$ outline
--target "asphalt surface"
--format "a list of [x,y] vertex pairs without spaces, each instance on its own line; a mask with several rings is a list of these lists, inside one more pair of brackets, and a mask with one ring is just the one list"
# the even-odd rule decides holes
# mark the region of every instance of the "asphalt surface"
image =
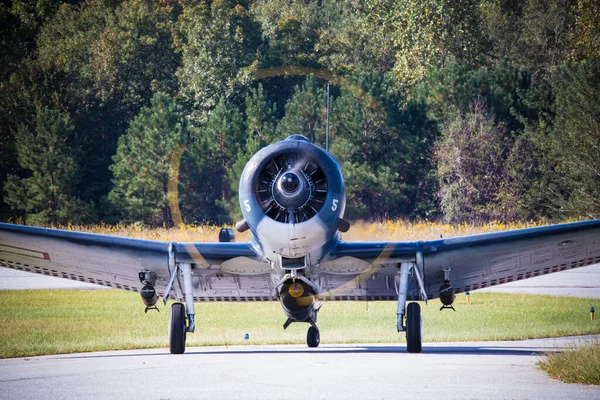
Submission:
[[189,348],[184,355],[170,355],[166,349],[92,353],[0,360],[0,397],[4,399],[107,399],[120,398],[143,399],[376,399],[418,398],[437,399],[600,399],[600,387],[561,383],[546,376],[536,365],[546,351],[556,351],[586,340],[600,340],[600,335],[594,337],[534,340],[514,342],[494,342],[425,344],[422,354],[407,354],[403,345],[324,345],[316,349],[309,349],[304,346],[250,346]]
[[600,264],[595,264],[590,266],[578,268],[560,272],[514,282],[479,290],[480,291],[488,291],[504,293],[521,293],[560,296],[595,298],[600,298]]
[[17,290],[40,289],[71,289],[78,290],[82,289],[86,290],[107,289],[106,287],[98,285],[61,278],[48,276],[22,271],[5,268],[0,267],[0,290]]

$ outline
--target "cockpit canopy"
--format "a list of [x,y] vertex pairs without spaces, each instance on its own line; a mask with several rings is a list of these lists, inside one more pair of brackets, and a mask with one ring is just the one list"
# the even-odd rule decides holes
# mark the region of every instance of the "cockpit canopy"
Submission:
[[303,141],[309,143],[313,144],[312,143],[309,139],[302,135],[298,134],[295,134],[291,135],[284,140],[290,140]]

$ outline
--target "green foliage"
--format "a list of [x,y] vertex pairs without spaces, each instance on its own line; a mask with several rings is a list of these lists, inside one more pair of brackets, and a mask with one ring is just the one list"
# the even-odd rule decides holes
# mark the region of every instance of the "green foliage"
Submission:
[[9,175],[4,187],[6,193],[5,202],[13,208],[24,211],[26,222],[32,224],[58,224],[90,222],[94,217],[91,207],[79,200],[77,193],[78,175],[80,171],[81,154],[75,131],[70,116],[66,113],[45,108],[37,111],[34,126],[21,125],[16,138],[16,148],[20,166],[27,171],[29,176],[25,178]]
[[540,173],[538,145],[530,135],[522,135],[515,140],[509,133],[502,122],[498,122],[486,112],[485,103],[475,102],[468,113],[460,113],[443,126],[441,139],[436,143],[435,154],[436,170],[439,186],[440,207],[446,221],[455,224],[470,221],[485,223],[492,221],[510,222],[531,217],[528,212],[535,201],[539,202],[537,210],[542,209],[541,215],[549,215],[548,211],[543,212],[543,208],[548,200],[541,196],[540,185],[549,184],[552,178]]
[[[344,89],[333,104],[332,123],[332,152],[338,159],[342,166],[347,188],[348,202],[348,215],[352,218],[397,218],[402,215],[428,216],[426,210],[419,208],[420,204],[430,203],[434,193],[428,181],[428,172],[431,166],[429,151],[436,137],[436,126],[427,118],[425,106],[417,100],[405,101],[391,76],[372,73],[357,74],[355,80],[356,88],[352,90]],[[369,94],[371,101],[357,98],[357,87]]]
[[285,106],[285,114],[277,126],[277,130],[280,137],[285,137],[295,134],[300,134],[305,136],[314,143],[325,148],[326,97],[326,93],[313,77],[309,77],[302,86],[296,86],[294,94]]
[[398,216],[400,210],[406,211],[409,194],[411,156],[415,155],[410,147],[412,136],[420,132],[409,131],[403,124],[401,112],[396,107],[403,102],[391,79],[375,74],[363,74],[358,77],[356,84],[368,93],[375,101],[371,105],[363,99],[357,98],[352,90],[342,89],[341,94],[335,101],[332,108],[332,153],[338,158],[344,174],[348,199],[347,213],[349,218],[391,218]]
[[89,59],[97,96],[104,101],[110,101],[117,98],[124,112],[136,114],[140,107],[146,105],[154,90],[172,94],[176,90],[176,79],[173,72],[179,66],[179,59],[173,48],[171,32],[175,14],[173,8],[166,3],[143,0],[132,0],[122,3],[115,9],[114,17],[110,18],[107,25],[95,44]]
[[175,18],[175,11],[165,3],[142,0],[119,2],[104,0],[90,0],[77,5],[62,4],[50,22],[43,26],[37,39],[38,50],[37,67],[43,71],[42,91],[52,91],[57,103],[69,110],[81,135],[81,140],[88,160],[82,173],[90,182],[86,196],[92,198],[97,198],[108,193],[110,180],[109,166],[116,149],[118,138],[124,133],[132,118],[137,115],[141,107],[147,106],[154,91],[175,92],[176,79],[173,74],[179,64],[178,58],[172,48],[171,25]]
[[[115,174],[123,167],[118,142],[129,143],[130,130],[145,131],[140,124],[154,112],[150,101],[156,92],[178,100],[175,113],[181,128],[164,121],[161,128],[168,143],[181,130],[185,146],[179,170],[179,203],[185,222],[219,222],[238,219],[237,184],[243,165],[258,148],[290,134],[301,133],[322,147],[325,143],[325,82],[291,73],[299,67],[327,70],[338,75],[331,82],[331,149],[342,165],[348,191],[348,216],[362,219],[439,217],[441,210],[437,193],[454,193],[444,205],[462,220],[577,217],[598,215],[597,107],[598,5],[592,0],[510,1],[496,0],[354,1],[220,0],[216,1],[88,0],[17,0],[0,5],[0,179],[11,194],[0,205],[0,219],[38,214],[48,207],[31,208],[23,184],[34,170],[21,164],[25,130],[38,135],[37,120],[45,109],[67,113],[77,145],[70,150],[75,172],[66,174],[59,192],[90,209],[89,216],[113,222],[116,217],[156,224],[172,222],[157,188],[149,195],[125,195]],[[478,177],[480,165],[469,166],[471,188],[448,185],[461,162],[432,160],[433,150],[446,147],[469,152],[478,160],[491,150],[487,163],[493,166],[488,178]],[[466,139],[450,144],[451,131],[466,132],[473,103],[485,104],[478,123],[483,135],[499,141],[479,146]],[[110,196],[144,198],[139,216],[132,202],[107,200]],[[256,80],[264,69],[274,67],[284,75]],[[48,222],[72,211],[57,211],[39,218]],[[198,131],[187,132],[183,119]],[[74,210],[67,220],[81,219]]]
[[592,57],[597,57],[600,53],[600,18],[597,17],[600,15],[600,5],[597,1],[591,0],[577,0],[574,15],[574,27],[569,33],[568,39],[570,43],[571,53],[571,57],[575,59],[584,59]]
[[201,114],[196,117],[201,123],[205,121],[207,111],[216,106],[221,96],[228,100],[239,99],[244,90],[243,86],[248,80],[260,41],[260,27],[249,15],[247,1],[219,0],[213,2],[185,3],[177,25],[177,49],[183,55],[178,74],[182,94],[189,102],[192,108]]
[[232,221],[238,221],[243,217],[239,205],[238,187],[243,170],[246,164],[254,154],[263,147],[275,142],[277,137],[275,132],[276,126],[276,107],[270,104],[265,96],[263,88],[260,83],[257,88],[252,90],[245,98],[245,113],[246,137],[245,141],[242,145],[233,164],[227,173],[227,177],[231,199],[223,202],[224,208]]
[[560,192],[554,193],[558,212],[562,217],[570,217],[585,216],[591,218],[600,218],[600,108],[600,62],[596,57],[585,61],[568,64],[561,70],[561,77],[556,86],[556,109],[557,121],[553,134],[548,138],[550,147],[554,150],[550,153],[557,174],[561,177],[560,184]]
[[547,86],[542,83],[538,85],[533,84],[529,73],[525,70],[516,66],[508,60],[504,60],[493,67],[472,68],[453,61],[448,63],[444,68],[432,68],[429,72],[427,81],[415,89],[417,96],[428,104],[430,117],[442,124],[453,118],[459,113],[467,113],[474,102],[484,102],[496,119],[503,122],[510,133],[521,132],[528,123],[536,123],[542,118],[547,117],[552,107],[552,100],[548,100]]
[[396,55],[387,20],[387,16],[378,12],[380,4],[376,2],[358,2],[351,0],[322,2],[324,8],[318,12],[327,17],[326,27],[322,27],[319,42],[315,45],[319,55],[318,62],[332,72],[341,73],[351,73],[357,71],[375,71],[379,73],[386,73],[393,68]]
[[279,0],[258,0],[252,6],[252,14],[261,25],[263,34],[269,47],[268,53],[271,57],[266,61],[279,65],[315,65],[319,54],[316,48],[322,30],[326,29],[326,24],[322,8],[315,2]]
[[492,54],[497,58],[509,58],[528,70],[536,80],[550,77],[552,70],[563,62],[568,52],[567,42],[573,21],[573,0],[528,0],[524,2],[517,2],[498,0],[488,0],[482,2],[482,15],[485,22],[484,26],[494,50]]
[[440,188],[440,205],[446,222],[455,223],[461,223],[473,219],[479,222],[489,222],[503,216],[496,207],[496,201],[502,186],[506,181],[506,176],[503,168],[506,149],[506,132],[504,128],[493,123],[492,119],[485,114],[484,105],[480,103],[472,106],[472,110],[465,115],[461,113],[444,127],[441,137],[435,148],[435,158],[437,165],[437,172]]
[[235,192],[232,192],[228,178],[231,166],[240,152],[244,143],[244,122],[241,114],[236,106],[227,103],[222,97],[219,102],[194,138],[191,144],[190,153],[194,167],[189,176],[191,187],[187,192],[190,198],[190,206],[185,208],[184,214],[191,216],[195,222],[202,222],[213,221],[221,224],[229,221],[230,217],[227,213],[227,204],[231,204],[232,200],[235,196]]
[[443,66],[451,58],[455,58],[464,63],[475,63],[481,57],[485,47],[484,37],[481,33],[482,27],[478,1],[474,0],[453,1],[449,0],[414,0],[398,2],[391,0],[370,2],[371,11],[387,26],[394,45],[396,56],[394,71],[401,85],[406,86],[412,86],[425,76],[429,68],[436,66]]
[[133,119],[127,131],[119,140],[117,152],[113,159],[114,163],[111,169],[114,175],[113,187],[108,196],[115,208],[119,210],[124,220],[130,222],[141,221],[150,225],[170,225],[172,221],[168,195],[168,181],[172,155],[177,145],[185,144],[189,137],[187,125],[182,116],[181,108],[165,93],[158,93],[151,99],[151,107],[142,109],[137,117]]

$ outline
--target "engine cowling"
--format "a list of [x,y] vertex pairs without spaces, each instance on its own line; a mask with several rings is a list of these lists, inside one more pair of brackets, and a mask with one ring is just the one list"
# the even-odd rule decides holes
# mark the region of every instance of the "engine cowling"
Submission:
[[[266,147],[255,154],[245,167],[240,181],[239,190],[240,205],[245,219],[238,227],[249,228],[256,244],[262,249],[265,257],[281,265],[280,257],[296,259],[322,250],[336,237],[345,208],[345,198],[344,185],[339,165],[331,155],[301,135],[293,135],[286,139]],[[322,254],[312,254],[313,258],[316,262]]]

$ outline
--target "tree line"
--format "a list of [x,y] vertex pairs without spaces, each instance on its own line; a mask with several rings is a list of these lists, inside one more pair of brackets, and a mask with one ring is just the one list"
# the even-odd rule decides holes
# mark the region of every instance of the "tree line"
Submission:
[[[0,3],[0,131],[1,219],[36,224],[140,222],[152,226],[179,223],[229,223],[240,217],[236,188],[244,165],[259,148],[293,134],[301,134],[325,148],[326,92],[330,82],[330,150],[342,167],[348,194],[347,216],[351,219],[421,218],[442,219],[451,223],[600,217],[600,4],[592,0],[341,0],[206,1],[186,0],[14,0]],[[174,199],[181,214],[172,216]]]

